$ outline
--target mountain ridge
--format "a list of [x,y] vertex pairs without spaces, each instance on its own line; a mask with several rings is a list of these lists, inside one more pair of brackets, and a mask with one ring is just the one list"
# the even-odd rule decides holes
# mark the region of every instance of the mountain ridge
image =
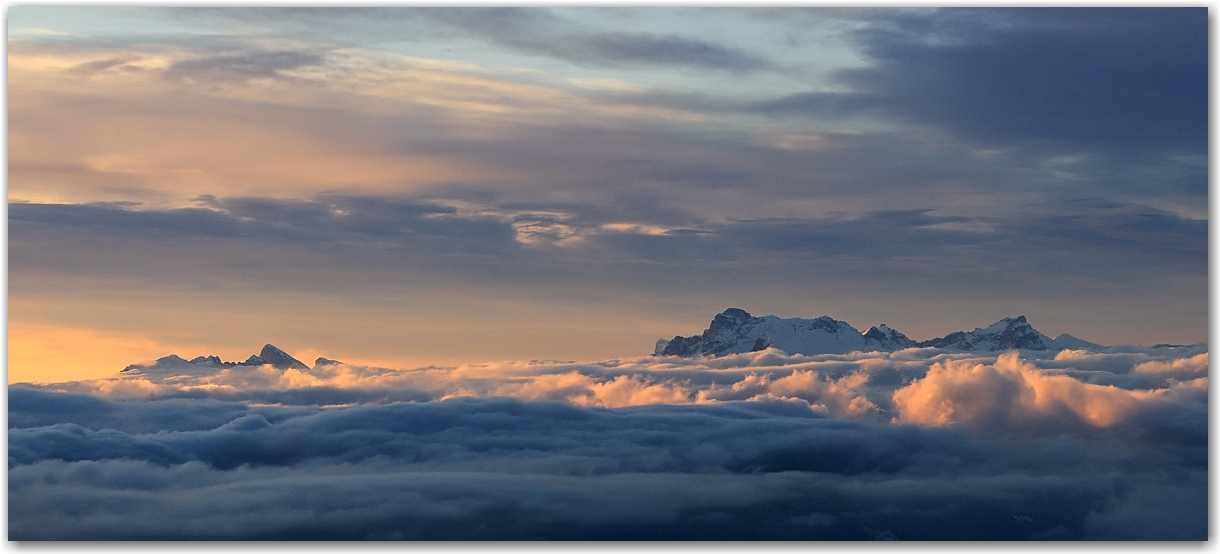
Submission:
[[[252,355],[243,362],[222,361],[218,356],[199,356],[190,360],[185,359],[175,354],[170,354],[157,359],[152,364],[130,364],[119,373],[144,372],[166,370],[197,369],[213,369],[243,367],[260,367],[264,365],[268,365],[281,370],[291,369],[306,370],[311,369],[307,365],[272,344],[268,343],[262,349],[258,355]],[[336,361],[320,358],[315,363],[315,369],[319,366],[340,363]]]
[[[824,315],[814,319],[782,318],[772,315],[756,317],[739,308],[729,308],[715,316],[703,334],[657,340],[652,356],[720,356],[775,348],[790,354],[844,354],[852,352],[895,351],[907,348],[934,348],[959,351],[988,352],[1012,349],[1055,351],[1066,349],[1099,350],[1107,348],[1064,333],[1052,339],[1034,329],[1023,315],[1012,318],[1004,318],[989,326],[971,331],[959,331],[925,341],[916,341],[885,324],[870,327],[862,333],[848,323]],[[189,360],[172,353],[145,364],[130,364],[119,373],[157,373],[186,370],[191,371],[247,367],[253,368],[267,365],[280,370],[308,370],[312,368],[268,342],[259,353],[240,362],[224,361],[218,356],[199,356]],[[313,370],[343,363],[320,356],[313,364]]]
[[739,308],[729,308],[714,317],[710,325],[702,334],[657,340],[653,356],[717,356],[762,350],[773,347],[789,354],[840,354],[856,351],[894,351],[906,348],[934,348],[959,351],[990,352],[1015,349],[1043,351],[1056,351],[1066,349],[1100,350],[1106,347],[1064,333],[1053,339],[1034,329],[1024,315],[1003,318],[988,327],[950,333],[942,337],[917,342],[884,324],[870,327],[864,334],[845,322],[824,316],[813,319],[781,318],[771,315],[756,317]]

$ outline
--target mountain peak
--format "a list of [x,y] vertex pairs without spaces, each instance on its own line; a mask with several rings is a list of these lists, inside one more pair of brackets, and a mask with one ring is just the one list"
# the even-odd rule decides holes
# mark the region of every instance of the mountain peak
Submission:
[[292,369],[305,370],[309,368],[306,365],[280,349],[268,343],[263,348],[258,356],[264,362],[271,365],[277,369]]
[[867,345],[878,350],[898,350],[906,348],[914,347],[918,344],[902,333],[883,324],[882,325],[870,327],[863,335]]
[[958,350],[995,351],[1013,349],[1038,350],[1057,350],[1058,346],[1053,340],[1034,329],[1028,322],[1025,316],[1021,315],[1016,317],[1005,317],[985,328],[977,328],[971,332],[954,332],[940,338],[920,342],[918,346],[954,349]]
[[701,334],[687,337],[677,336],[668,341],[658,340],[653,355],[674,355],[687,357],[705,355],[717,356],[762,350],[773,347],[791,354],[844,353],[865,348],[865,339],[857,330],[846,323],[824,316],[814,319],[789,318],[782,319],[772,315],[756,318],[741,308],[729,308],[713,318],[708,328]]
[[738,308],[729,308],[713,317],[712,327],[729,327],[740,324],[740,323],[754,318],[745,310]]

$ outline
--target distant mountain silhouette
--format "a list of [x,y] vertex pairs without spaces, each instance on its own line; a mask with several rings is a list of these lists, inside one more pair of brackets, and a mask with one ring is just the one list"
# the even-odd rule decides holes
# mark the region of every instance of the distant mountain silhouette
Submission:
[[838,354],[856,351],[894,351],[912,347],[981,352],[989,352],[1016,349],[1045,351],[1069,348],[1095,350],[1105,347],[1064,334],[1052,339],[1034,329],[1023,316],[1003,319],[985,328],[951,333],[943,337],[920,342],[913,341],[902,333],[885,325],[875,326],[863,334],[847,323],[825,316],[814,319],[781,318],[771,315],[756,318],[740,308],[729,308],[714,317],[703,334],[657,341],[654,356],[716,356],[761,350],[772,347],[790,354]]

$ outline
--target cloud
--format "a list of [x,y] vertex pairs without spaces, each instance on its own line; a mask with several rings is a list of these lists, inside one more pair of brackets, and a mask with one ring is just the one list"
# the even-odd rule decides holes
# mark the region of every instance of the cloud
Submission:
[[1188,358],[1180,358],[1169,361],[1161,361],[1157,360],[1141,363],[1133,368],[1133,373],[1186,381],[1208,377],[1209,363],[1208,353],[1204,352]]
[[222,54],[182,60],[172,63],[161,75],[168,79],[196,79],[207,78],[220,80],[264,78],[277,76],[281,70],[292,70],[324,63],[321,55],[293,51],[261,52]]
[[968,139],[997,146],[1043,141],[1089,147],[1100,145],[1200,152],[1206,143],[1207,23],[1204,9],[964,10],[954,9],[931,12],[901,11],[874,20],[855,33],[864,51],[874,62],[873,66],[839,71],[839,80],[855,89],[854,93],[803,93],[770,102],[762,109],[783,113],[805,112],[834,116],[864,112],[882,113],[949,131]]
[[577,26],[550,11],[534,9],[506,8],[485,9],[449,9],[429,10],[423,13],[436,20],[512,48],[531,53],[543,54],[579,65],[593,67],[609,67],[639,65],[675,66],[728,71],[738,73],[760,70],[770,65],[765,59],[727,46],[704,40],[671,34],[663,35],[635,32],[586,32],[566,33],[559,30]]
[[1087,539],[1127,538],[1200,540],[1206,535],[1207,377],[1169,381],[1139,391],[1091,384],[1091,376],[1200,371],[1207,354],[1194,349],[1148,348],[1136,352],[1117,349],[1088,354],[983,356],[916,350],[795,357],[771,350],[714,358],[639,357],[592,362],[522,361],[402,370],[336,363],[309,369],[171,367],[136,369],[102,380],[9,387],[10,531],[14,540],[179,539],[716,539],[855,540],[885,537],[914,540]]
[[[966,256],[973,262],[1006,263],[1014,269],[1038,263],[1037,258],[1068,254],[1078,259],[1087,256],[1104,263],[1104,272],[1121,272],[1134,256],[1187,270],[1205,269],[1206,221],[1170,214],[1146,205],[1124,204],[1006,218],[936,215],[932,209],[873,211],[851,217],[738,219],[726,221],[702,221],[674,206],[653,207],[651,213],[587,203],[549,204],[506,203],[477,206],[449,199],[325,194],[302,200],[258,197],[199,197],[200,208],[155,209],[136,205],[14,203],[9,210],[17,240],[55,229],[86,231],[116,238],[165,240],[192,236],[314,245],[393,245],[408,251],[445,253],[458,251],[519,256],[520,245],[583,243],[617,258],[680,261],[686,258],[749,258],[764,261],[835,257],[884,261],[901,258]],[[1090,265],[1077,264],[1061,271],[1090,271]]]
[[597,33],[584,35],[571,35],[562,37],[551,44],[515,40],[508,43],[514,46],[544,53],[579,64],[599,66],[625,64],[671,65],[730,71],[740,73],[760,70],[770,66],[765,60],[738,50],[708,42],[686,38],[675,35],[659,36],[640,33]]
[[342,405],[458,398],[512,397],[527,401],[560,401],[579,406],[621,407],[645,405],[761,401],[794,402],[813,413],[865,421],[957,426],[1022,434],[1045,435],[1066,431],[1089,433],[1117,426],[1133,428],[1155,425],[1168,409],[1189,417],[1205,405],[1207,354],[1165,349],[1138,357],[1122,352],[1092,354],[1086,370],[1073,365],[1074,356],[1058,354],[1021,359],[1016,351],[992,357],[914,349],[903,351],[810,356],[788,355],[772,350],[707,359],[664,357],[627,358],[594,363],[540,361],[491,363],[409,369],[392,369],[334,363],[301,370],[240,366],[221,368],[185,365],[170,367],[136,367],[110,378],[48,385],[49,389],[118,399],[207,398],[228,401],[252,401],[304,406]]
[[[1082,430],[1125,424],[1168,396],[1185,393],[1206,410],[1202,395],[1207,389],[1207,377],[1194,373],[1196,379],[1155,390],[1131,390],[1086,383],[1070,376],[1048,374],[1031,364],[1020,361],[1015,351],[1000,356],[994,364],[980,364],[973,360],[952,360],[933,364],[925,377],[894,393],[896,421],[933,425],[962,424],[988,430],[1010,432],[1045,432],[1048,428]],[[1197,366],[1197,357],[1171,362],[1146,362],[1135,369],[1176,365]]]
[[41,393],[37,401],[13,403],[14,413],[72,403],[89,405],[76,412],[129,413],[124,420],[160,428],[156,431],[121,431],[94,420],[95,429],[68,423],[10,429],[10,528],[13,539],[507,539],[869,539],[881,534],[901,539],[960,539],[1105,538],[1114,536],[1117,521],[1138,520],[1150,504],[1184,519],[1170,528],[1124,527],[1139,538],[1202,538],[1206,474],[1206,443],[1109,443],[1082,436],[1056,435],[1044,438],[975,437],[952,430],[823,417],[803,404],[770,400],[679,406],[651,405],[619,409],[589,408],[558,402],[463,398],[437,402],[374,404],[300,411],[250,406],[240,402],[203,403],[169,399],[144,402],[91,400],[61,393]]

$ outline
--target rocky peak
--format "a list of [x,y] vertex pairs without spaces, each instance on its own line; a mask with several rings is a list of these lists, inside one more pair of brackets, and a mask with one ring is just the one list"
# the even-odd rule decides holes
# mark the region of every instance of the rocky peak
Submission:
[[1024,315],[1013,318],[1004,318],[985,328],[977,328],[971,332],[956,332],[937,339],[922,342],[918,345],[963,350],[997,351],[1010,349],[1047,350],[1056,348],[1056,344],[1048,337],[1039,332],[1030,325]]
[[743,323],[754,318],[746,311],[738,308],[729,308],[714,317],[706,333],[711,333],[711,338],[715,336],[718,331],[728,329],[733,329],[738,327]]
[[814,319],[789,318],[782,319],[772,315],[757,318],[739,308],[729,308],[714,317],[709,326],[702,334],[685,337],[677,336],[670,340],[658,340],[653,355],[697,356],[702,355],[717,356],[761,350],[772,347],[790,353],[844,353],[864,348],[865,341],[858,331],[846,323],[824,316]]
[[898,350],[917,346],[917,342],[910,339],[902,333],[883,324],[883,325],[870,327],[863,335],[868,345],[876,347],[880,350]]
[[261,359],[264,363],[269,364],[278,369],[294,369],[303,370],[310,369],[306,365],[280,349],[270,344],[266,344],[257,357]]

